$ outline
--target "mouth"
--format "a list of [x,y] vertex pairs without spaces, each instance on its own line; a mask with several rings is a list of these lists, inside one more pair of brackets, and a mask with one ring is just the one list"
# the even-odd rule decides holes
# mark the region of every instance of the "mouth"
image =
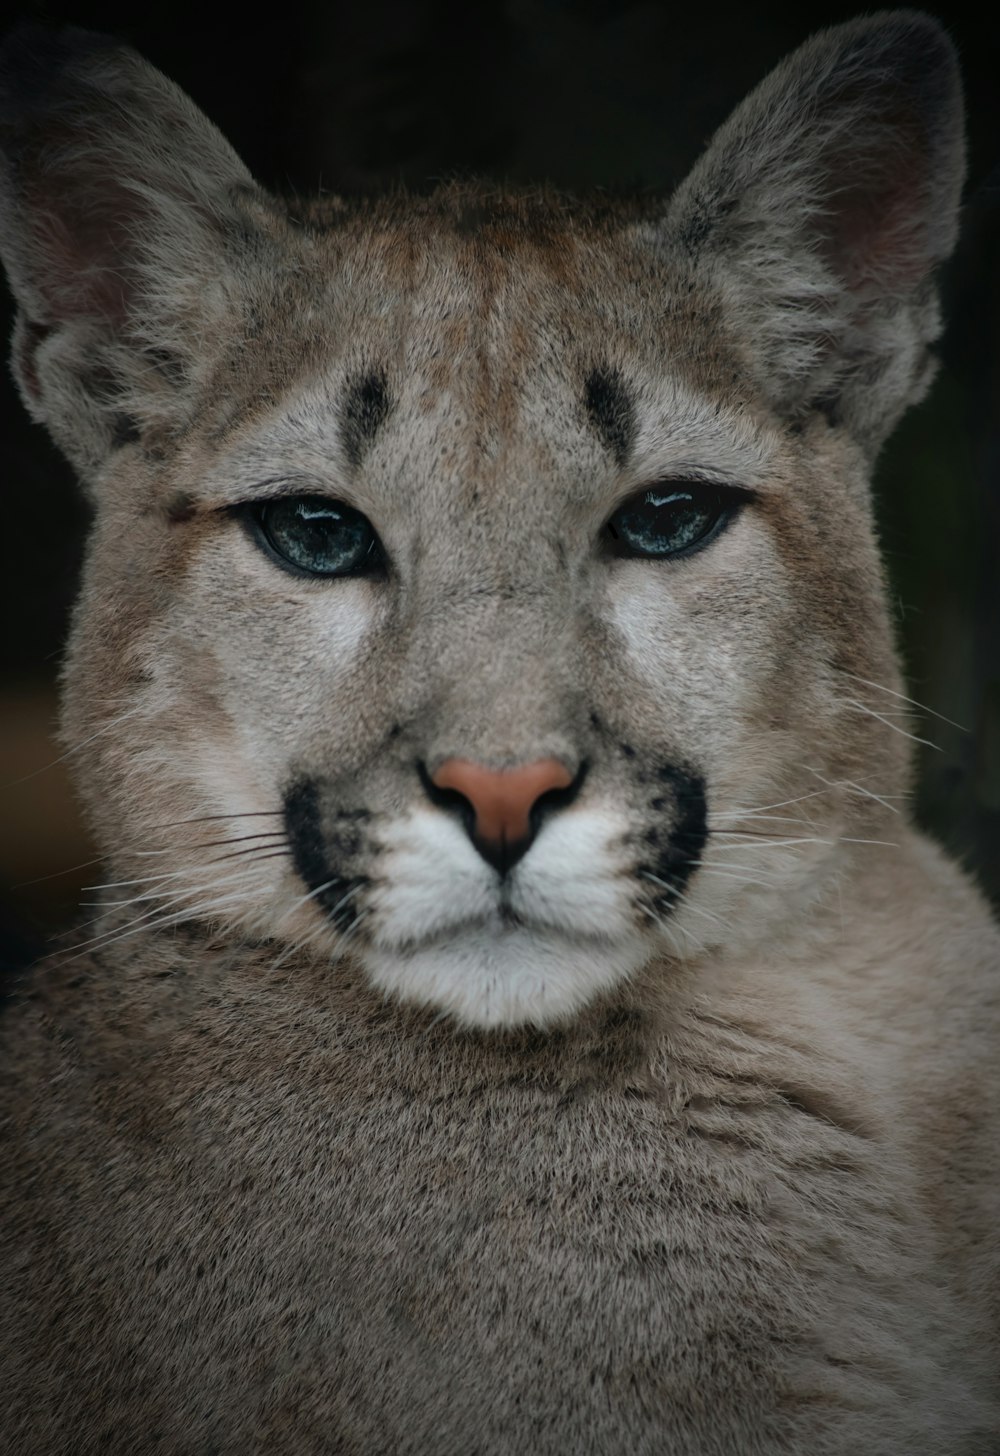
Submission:
[[537,928],[531,926],[531,922],[514,910],[510,904],[505,889],[496,909],[496,918],[501,929],[505,931],[520,929]]

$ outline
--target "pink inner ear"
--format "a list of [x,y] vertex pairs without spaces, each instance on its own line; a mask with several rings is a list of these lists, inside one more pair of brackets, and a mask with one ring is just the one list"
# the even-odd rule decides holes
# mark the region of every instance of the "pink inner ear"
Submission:
[[910,291],[937,262],[931,243],[933,220],[926,216],[930,205],[928,178],[932,164],[927,139],[916,116],[894,116],[892,125],[881,129],[874,154],[848,148],[833,160],[829,176],[830,216],[828,254],[830,262],[852,290],[864,292],[868,284],[891,293]]
[[903,292],[912,289],[937,261],[931,257],[923,211],[926,205],[918,180],[897,179],[894,184],[877,191],[869,188],[852,188],[838,197],[838,212],[831,249],[831,260],[850,288],[862,292],[868,283],[891,292]]
[[26,212],[31,221],[36,260],[32,278],[43,309],[33,321],[34,325],[51,326],[89,317],[116,331],[125,321],[131,288],[129,254],[132,246],[129,223],[136,221],[136,200],[125,188],[102,177],[94,179],[93,189],[85,193],[78,174],[62,192],[57,185],[61,179],[57,170],[51,168],[44,177],[45,186],[35,183],[33,199]]

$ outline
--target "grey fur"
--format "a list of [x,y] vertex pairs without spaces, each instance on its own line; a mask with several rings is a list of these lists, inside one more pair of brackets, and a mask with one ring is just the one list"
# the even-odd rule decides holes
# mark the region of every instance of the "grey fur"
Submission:
[[[13,364],[25,401],[75,463],[98,509],[65,668],[63,731],[107,866],[97,918],[38,968],[5,1025],[0,1339],[0,1447],[26,1456],[383,1453],[387,1456],[988,1456],[998,1450],[998,935],[978,891],[906,818],[910,745],[867,489],[873,450],[926,383],[938,319],[933,270],[951,249],[961,177],[961,109],[952,47],[929,18],[892,11],[822,33],[789,59],[738,110],[670,204],[585,202],[466,186],[355,207],[325,201],[292,222],[182,94],[131,52],[80,33],[14,44],[1,87],[0,246],[20,310]],[[341,499],[371,520],[387,557],[383,574],[325,580],[293,575],[259,547],[249,506],[279,492]],[[555,761],[575,788],[536,817],[531,844],[503,880],[470,841],[468,812],[427,787],[456,759],[501,771]],[[623,505],[672,480],[741,493],[742,506],[705,548],[674,560],[613,554],[606,527]]]

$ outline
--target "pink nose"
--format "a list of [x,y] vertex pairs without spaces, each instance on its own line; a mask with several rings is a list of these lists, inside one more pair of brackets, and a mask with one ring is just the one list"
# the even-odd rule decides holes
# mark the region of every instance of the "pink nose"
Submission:
[[529,839],[532,833],[530,813],[540,796],[550,791],[568,787],[573,782],[573,775],[556,758],[547,758],[533,763],[504,770],[492,770],[469,760],[451,759],[444,762],[433,775],[431,780],[437,788],[455,790],[468,800],[475,813],[475,839],[499,847]]

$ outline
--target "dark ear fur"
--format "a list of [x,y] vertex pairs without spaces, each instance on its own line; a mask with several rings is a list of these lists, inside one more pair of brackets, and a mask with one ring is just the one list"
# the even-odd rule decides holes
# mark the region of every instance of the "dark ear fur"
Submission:
[[953,249],[964,166],[963,113],[959,75],[953,47],[936,21],[915,11],[878,13],[819,33],[789,57],[738,107],[672,201],[664,241],[722,292],[748,342],[748,363],[779,412],[790,419],[820,408],[875,451],[909,403],[921,397],[934,370],[928,348],[941,330],[932,271]]
[[201,356],[235,286],[232,239],[252,228],[254,215],[271,207],[226,141],[179,89],[129,49],[106,37],[70,28],[54,35],[31,26],[13,33],[0,54],[0,250],[19,309],[13,344],[13,371],[31,414],[45,423],[85,479],[91,479],[115,444],[143,429],[178,425],[204,360]]

